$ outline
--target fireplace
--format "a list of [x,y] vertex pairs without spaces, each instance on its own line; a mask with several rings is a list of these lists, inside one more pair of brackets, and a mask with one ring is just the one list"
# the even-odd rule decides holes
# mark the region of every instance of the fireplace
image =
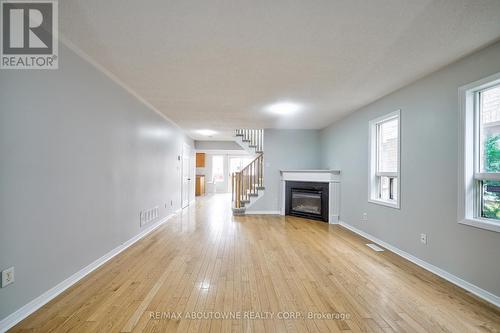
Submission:
[[319,220],[328,222],[329,202],[329,183],[323,182],[308,182],[286,181],[285,212],[285,214]]

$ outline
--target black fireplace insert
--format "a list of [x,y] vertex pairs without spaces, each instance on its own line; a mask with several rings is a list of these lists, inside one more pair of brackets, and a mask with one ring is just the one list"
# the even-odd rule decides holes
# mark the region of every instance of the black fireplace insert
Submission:
[[285,214],[319,220],[326,222],[328,222],[329,202],[329,184],[321,182],[308,182],[286,181],[285,210]]

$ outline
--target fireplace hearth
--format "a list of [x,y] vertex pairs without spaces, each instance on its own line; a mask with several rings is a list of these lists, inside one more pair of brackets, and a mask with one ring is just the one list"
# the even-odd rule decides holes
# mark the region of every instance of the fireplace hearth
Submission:
[[285,214],[288,215],[303,217],[328,222],[329,202],[329,183],[325,182],[309,182],[287,181],[286,184],[285,209]]

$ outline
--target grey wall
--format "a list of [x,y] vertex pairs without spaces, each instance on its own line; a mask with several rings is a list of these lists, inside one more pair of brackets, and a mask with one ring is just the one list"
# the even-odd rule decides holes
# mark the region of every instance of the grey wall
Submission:
[[144,208],[160,207],[160,217],[165,217],[180,207],[180,166],[176,156],[181,155],[183,142],[194,145],[178,128],[145,106],[92,66],[62,45],[60,46],[60,70],[1,70],[0,78],[0,270],[15,265],[16,280],[14,284],[0,290],[0,315],[1,319],[140,232],[139,213]]
[[[500,233],[475,228],[457,223],[458,149],[458,128],[459,122],[458,87],[500,71],[500,42],[447,67],[361,109],[342,120],[321,131],[323,167],[341,169],[342,173],[341,208],[341,220],[376,237],[495,294],[500,296],[500,266],[497,261],[500,251]],[[401,109],[401,210],[368,203],[368,121],[397,109]],[[419,233],[427,233],[428,245],[422,245],[419,241]],[[368,222],[360,222],[363,211],[368,213]]]
[[263,197],[248,209],[249,212],[254,211],[276,211],[280,210],[279,199],[281,195],[280,178],[280,170],[287,169],[318,169],[320,165],[320,140],[319,132],[315,130],[289,130],[267,129],[264,132],[264,179],[265,193]]
[[195,141],[195,148],[198,150],[242,150],[243,152],[243,148],[238,144],[234,141],[214,141],[216,140],[208,141],[197,141],[199,140]]

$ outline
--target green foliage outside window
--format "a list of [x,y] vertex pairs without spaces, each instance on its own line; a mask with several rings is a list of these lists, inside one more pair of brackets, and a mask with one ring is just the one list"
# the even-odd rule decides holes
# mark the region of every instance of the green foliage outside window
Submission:
[[[486,218],[500,219],[500,192],[494,191],[488,191],[488,187],[492,188],[495,187],[500,187],[500,182],[496,181],[485,181],[482,183],[483,199],[482,216]],[[500,172],[500,135],[496,134],[497,135],[491,135],[487,137],[484,143],[484,172]]]
[[485,157],[484,166],[485,172],[500,172],[500,149],[499,147],[500,135],[491,135],[486,138],[485,143]]

